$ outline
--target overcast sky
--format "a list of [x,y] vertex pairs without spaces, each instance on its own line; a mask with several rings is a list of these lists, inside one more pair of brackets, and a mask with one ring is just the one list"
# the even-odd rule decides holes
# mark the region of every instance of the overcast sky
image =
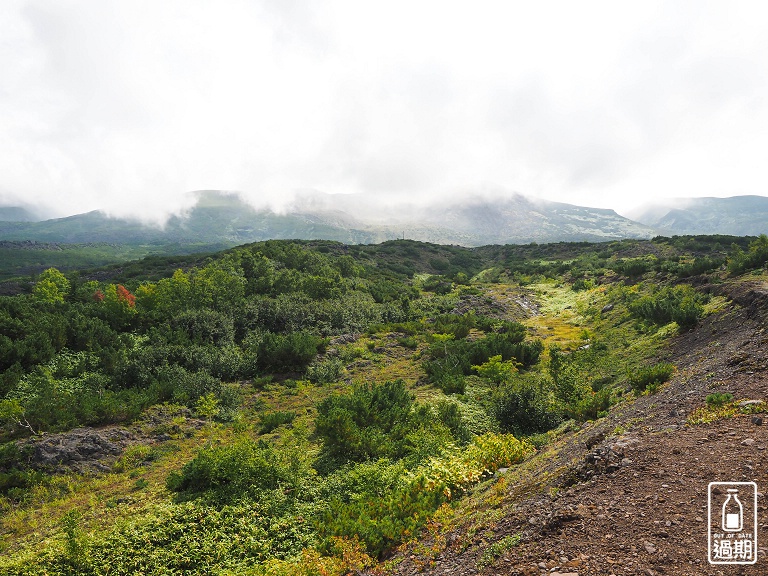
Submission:
[[0,5],[0,205],[28,204],[48,207],[60,215],[101,208],[117,213],[159,218],[189,202],[189,191],[204,189],[237,190],[257,202],[278,203],[302,190],[415,198],[515,192],[548,199],[621,210],[655,198],[768,193],[768,3],[728,1],[485,1],[123,0],[1,0]]

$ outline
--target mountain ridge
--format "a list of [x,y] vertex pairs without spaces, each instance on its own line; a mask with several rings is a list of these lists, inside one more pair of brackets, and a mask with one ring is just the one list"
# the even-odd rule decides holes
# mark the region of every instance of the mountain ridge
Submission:
[[421,206],[411,205],[389,205],[380,200],[367,203],[367,199],[317,193],[300,197],[282,211],[254,207],[235,194],[212,191],[197,192],[197,203],[182,214],[170,216],[163,227],[148,225],[134,219],[111,217],[104,212],[98,211],[38,222],[0,222],[0,240],[31,240],[55,242],[115,242],[133,244],[152,244],[174,242],[227,242],[233,245],[269,239],[314,239],[335,240],[350,244],[375,243],[402,237],[441,244],[473,245],[565,241],[595,241],[625,238],[650,238],[654,232],[651,228],[634,222],[609,209],[590,208],[555,202],[533,200],[517,194],[496,201],[477,197],[461,202],[449,201]]
[[656,229],[662,234],[669,235],[704,234],[728,234],[744,236],[749,235],[755,236],[768,232],[768,197],[753,195],[742,195],[724,198],[712,197],[684,198],[671,199],[665,202],[653,203],[627,213],[631,219]]
[[370,244],[404,238],[439,244],[452,244],[474,247],[483,245],[541,243],[565,241],[602,241],[630,238],[650,238],[654,236],[717,234],[740,236],[755,236],[768,232],[768,197],[758,196],[708,197],[670,200],[640,207],[623,216],[611,209],[587,207],[531,198],[517,193],[493,199],[479,195],[460,200],[449,198],[433,203],[395,202],[367,195],[327,194],[313,191],[302,193],[280,209],[253,206],[236,193],[207,190],[194,192],[195,204],[181,213],[170,216],[163,225],[146,223],[134,218],[116,217],[99,210],[48,220],[39,220],[30,210],[20,207],[0,207],[0,240],[75,243],[101,242],[138,245],[191,244],[235,245],[271,239],[333,240],[349,244]]

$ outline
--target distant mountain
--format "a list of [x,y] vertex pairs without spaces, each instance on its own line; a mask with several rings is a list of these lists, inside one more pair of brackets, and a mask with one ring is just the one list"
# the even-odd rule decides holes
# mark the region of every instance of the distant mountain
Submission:
[[469,245],[570,241],[599,241],[621,238],[647,238],[653,236],[653,230],[621,216],[611,209],[590,208],[561,203],[530,199],[521,195],[515,195],[505,199],[493,201],[478,200],[442,207],[432,207],[423,215],[423,221],[434,226],[440,225],[445,228],[462,234]]
[[125,244],[167,244],[171,243],[238,244],[269,239],[324,239],[352,243],[374,243],[402,237],[436,243],[475,246],[493,244],[569,241],[595,241],[623,238],[647,238],[655,235],[652,229],[620,216],[612,210],[589,208],[554,202],[533,200],[517,194],[498,201],[477,198],[460,202],[448,200],[424,206],[391,204],[379,199],[357,195],[336,195],[313,193],[302,196],[283,212],[254,208],[236,195],[212,191],[198,192],[197,204],[184,215],[171,217],[163,228],[150,226],[135,220],[112,218],[99,211],[40,222],[0,222],[0,240],[28,240],[71,243],[102,242]]
[[723,234],[740,236],[768,234],[768,197],[749,195],[724,198],[705,197],[686,199],[676,199],[661,203],[648,205],[628,214],[633,219],[657,230],[664,235],[680,235]]
[[0,222],[32,222],[42,219],[26,208],[15,206],[11,206],[9,207],[0,207]]

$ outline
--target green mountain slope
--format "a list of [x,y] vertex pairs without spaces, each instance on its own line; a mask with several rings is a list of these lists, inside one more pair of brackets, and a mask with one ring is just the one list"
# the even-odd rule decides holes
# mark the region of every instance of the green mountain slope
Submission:
[[711,197],[673,200],[668,203],[648,206],[631,213],[632,218],[659,231],[660,234],[671,235],[702,234],[726,234],[742,236],[750,235],[755,236],[768,233],[768,197],[750,195],[721,198]]
[[147,226],[137,221],[109,217],[99,211],[47,221],[0,223],[0,239],[72,243],[101,242],[141,245],[175,243],[238,244],[269,239],[324,239],[350,243],[374,243],[403,237],[436,243],[475,246],[490,244],[593,240],[651,237],[652,230],[620,216],[611,210],[593,209],[552,202],[535,202],[519,195],[497,201],[476,200],[462,203],[450,202],[421,207],[366,205],[367,200],[352,199],[339,195],[317,195],[300,199],[283,212],[254,208],[235,196],[210,191],[198,193],[198,203],[183,216],[173,216],[162,228]]

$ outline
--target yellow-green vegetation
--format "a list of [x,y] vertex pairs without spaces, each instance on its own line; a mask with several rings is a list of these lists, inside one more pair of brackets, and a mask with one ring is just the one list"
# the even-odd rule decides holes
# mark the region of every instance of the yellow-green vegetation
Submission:
[[707,424],[725,418],[730,418],[741,415],[746,415],[762,413],[768,411],[768,404],[763,401],[752,401],[745,399],[735,401],[732,394],[726,392],[722,393],[717,392],[707,396],[706,401],[706,405],[697,408],[691,412],[687,419],[688,425],[694,425]]
[[528,317],[524,322],[526,326],[530,327],[538,337],[542,338],[545,344],[556,344],[568,349],[581,340],[586,322],[585,314],[590,303],[599,297],[599,289],[594,292],[575,292],[567,286],[551,281],[530,286],[536,295],[537,301],[541,303],[540,314]]
[[[462,526],[467,547],[479,533],[491,545],[480,555],[479,568],[489,565],[520,541],[516,535],[497,540],[488,530],[503,517],[524,475],[529,488],[543,487],[560,437],[601,416],[626,397],[650,391],[675,375],[673,366],[659,361],[667,339],[725,306],[680,281],[689,274],[716,274],[723,262],[719,240],[675,239],[653,245],[655,257],[633,255],[639,242],[463,249],[403,241],[356,247],[327,242],[263,242],[175,265],[141,276],[141,263],[128,266],[132,275],[91,282],[50,269],[41,276],[31,293],[0,299],[0,574],[53,575],[128,574],[343,574],[372,565],[400,544],[431,535],[419,554],[428,565],[449,526]],[[64,433],[79,426],[131,426],[136,438],[119,456],[101,458],[109,471],[80,474],[30,466],[31,453],[16,443],[32,435]],[[762,249],[742,244],[743,262]]]

